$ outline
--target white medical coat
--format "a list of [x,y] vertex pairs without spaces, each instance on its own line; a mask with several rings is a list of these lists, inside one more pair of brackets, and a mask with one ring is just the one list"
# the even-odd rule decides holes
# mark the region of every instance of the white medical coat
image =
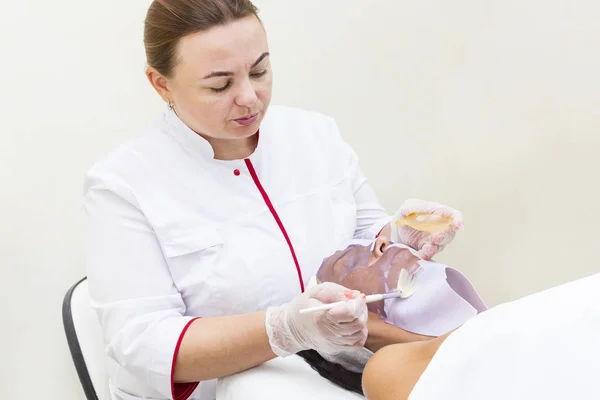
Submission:
[[196,317],[223,316],[257,311],[292,300],[319,267],[323,258],[344,247],[353,238],[374,238],[389,219],[360,170],[355,152],[342,140],[334,120],[320,114],[272,105],[260,128],[258,147],[247,160],[217,161],[208,142],[188,128],[173,111],[166,111],[140,134],[93,166],[85,178],[84,202],[87,215],[86,240],[86,265],[93,305],[98,313],[104,333],[111,392],[115,399],[214,399],[215,380],[192,385],[172,385],[173,363],[185,330]]

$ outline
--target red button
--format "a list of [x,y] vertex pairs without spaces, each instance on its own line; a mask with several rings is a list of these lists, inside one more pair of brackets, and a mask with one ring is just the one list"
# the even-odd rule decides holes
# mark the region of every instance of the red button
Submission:
[[240,176],[241,172],[240,174],[240,170],[236,169],[235,171],[234,169],[234,175],[236,176]]

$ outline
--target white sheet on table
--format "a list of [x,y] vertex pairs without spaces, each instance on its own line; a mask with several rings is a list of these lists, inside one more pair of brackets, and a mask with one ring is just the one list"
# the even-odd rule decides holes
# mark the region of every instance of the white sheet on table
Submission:
[[529,400],[600,399],[600,285],[600,273],[493,308],[475,317],[450,336],[440,348],[412,392],[409,400]]
[[322,377],[307,364],[304,360],[297,356],[292,356],[285,358],[277,358],[253,369],[224,378],[218,379],[216,400],[257,400],[274,399],[297,400],[364,400],[364,397],[338,387]]

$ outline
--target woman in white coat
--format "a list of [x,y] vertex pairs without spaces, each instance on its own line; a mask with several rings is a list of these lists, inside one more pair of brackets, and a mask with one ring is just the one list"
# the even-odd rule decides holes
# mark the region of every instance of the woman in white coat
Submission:
[[[433,238],[405,228],[398,230],[384,211],[359,168],[356,155],[341,138],[333,119],[316,113],[270,105],[272,76],[266,33],[250,0],[153,0],[144,23],[148,79],[169,108],[138,135],[92,167],[85,179],[84,203],[87,215],[86,264],[92,299],[104,331],[111,392],[114,399],[212,399],[215,395],[215,379],[257,366],[277,356],[284,357],[309,348],[325,353],[364,345],[367,340],[367,309],[361,297],[335,284],[323,284],[305,292],[304,287],[324,258],[354,238],[373,238],[381,231],[431,257],[454,237],[455,228]],[[298,315],[299,307],[351,298],[345,306],[315,315]],[[408,202],[397,215],[418,209],[452,214],[460,222],[460,213],[431,203]]]

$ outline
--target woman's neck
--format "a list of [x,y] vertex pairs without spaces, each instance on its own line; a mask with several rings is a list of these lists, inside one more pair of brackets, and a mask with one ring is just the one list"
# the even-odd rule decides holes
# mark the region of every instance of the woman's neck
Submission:
[[253,154],[258,144],[258,135],[256,134],[249,137],[241,139],[216,139],[207,137],[206,139],[213,148],[214,155],[214,159],[221,160],[233,160],[244,159]]

